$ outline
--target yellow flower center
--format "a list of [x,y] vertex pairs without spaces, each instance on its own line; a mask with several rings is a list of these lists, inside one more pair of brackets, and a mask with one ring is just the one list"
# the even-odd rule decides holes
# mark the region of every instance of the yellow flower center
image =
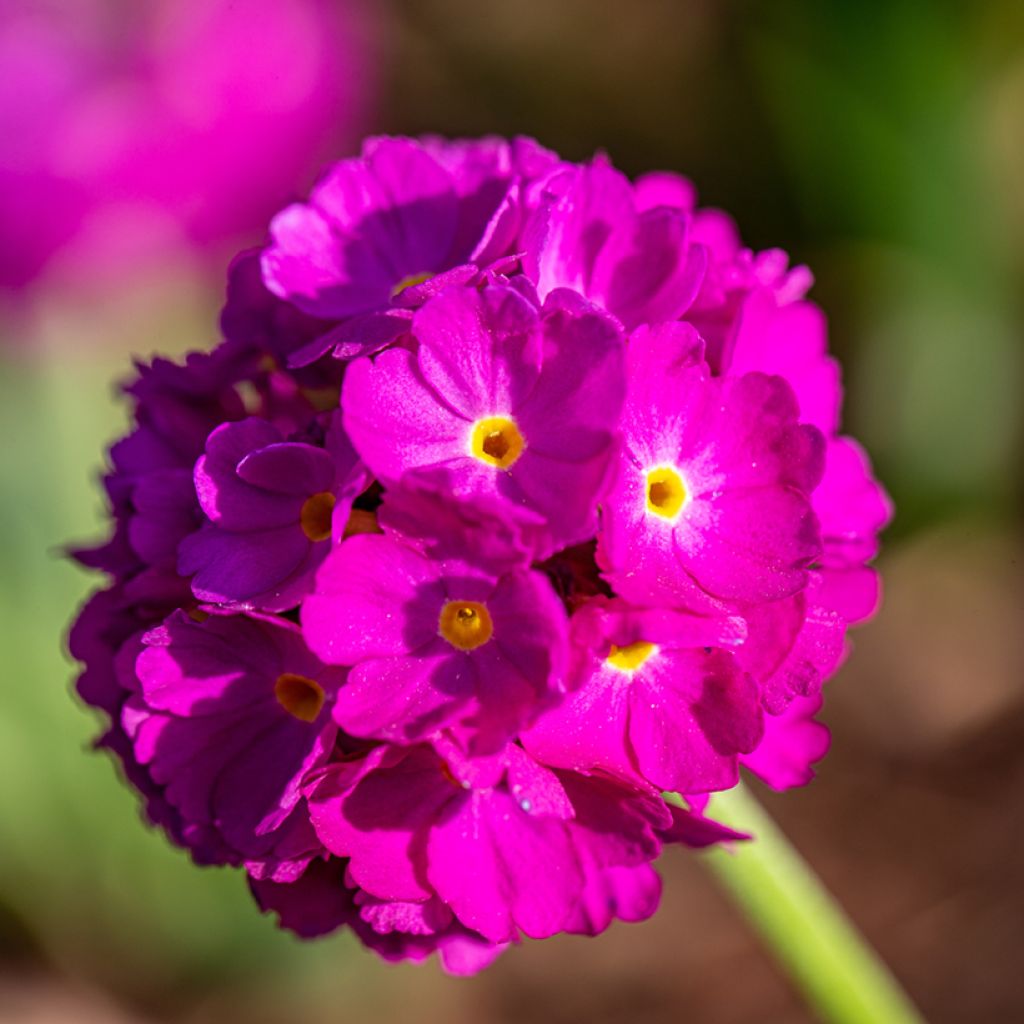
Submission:
[[416,286],[427,281],[434,276],[432,272],[422,272],[415,274],[409,275],[401,279],[391,290],[390,297],[394,298],[407,288]]
[[649,470],[646,475],[646,506],[648,511],[667,519],[676,519],[688,497],[688,492],[682,476],[673,466],[661,466]]
[[291,673],[283,673],[277,678],[274,688],[275,697],[284,710],[296,718],[309,723],[316,720],[323,706],[325,699],[324,691],[318,683],[306,677]]
[[520,456],[525,447],[525,441],[514,420],[509,417],[494,416],[478,420],[473,426],[470,443],[471,454],[481,461],[501,469],[507,469],[513,465]]
[[331,535],[332,512],[336,501],[335,496],[329,492],[321,492],[310,497],[303,504],[300,514],[300,522],[303,531],[310,541],[317,542],[328,539]]
[[486,643],[493,635],[493,625],[489,612],[483,603],[469,601],[448,601],[441,610],[439,621],[439,634],[453,646],[461,650],[472,650]]
[[622,647],[612,644],[606,660],[611,667],[624,672],[634,672],[659,650],[655,644],[644,641],[637,641]]

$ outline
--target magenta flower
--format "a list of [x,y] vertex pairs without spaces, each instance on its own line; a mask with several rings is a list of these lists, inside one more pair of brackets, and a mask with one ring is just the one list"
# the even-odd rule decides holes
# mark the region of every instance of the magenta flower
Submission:
[[640,210],[629,181],[600,156],[586,166],[567,171],[549,181],[547,200],[537,208],[525,232],[526,252],[523,258],[523,270],[535,283],[542,298],[556,288],[571,288],[613,313],[629,331],[641,324],[677,320],[688,308],[696,296],[705,271],[706,253],[700,245],[692,244],[690,220],[683,212],[662,205]]
[[110,578],[82,610],[70,636],[81,698],[106,716],[100,744],[118,757],[150,820],[200,863],[240,866],[259,905],[303,938],[345,928],[385,960],[437,959],[450,974],[476,973],[524,936],[597,935],[616,921],[644,921],[661,898],[655,861],[668,845],[699,847],[747,839],[704,816],[711,794],[731,789],[745,770],[779,791],[809,782],[829,736],[816,717],[847,647],[848,626],[872,615],[880,592],[871,561],[892,509],[857,441],[838,434],[842,394],[821,311],[804,297],[811,277],[778,251],[750,252],[725,214],[699,209],[688,181],[664,172],[630,183],[602,157],[574,166],[528,140],[371,139],[360,157],[333,165],[309,198],[274,219],[269,245],[232,263],[220,345],[208,354],[143,366],[130,386],[134,427],[110,452],[110,539],[74,556]]
[[361,157],[336,163],[315,189],[308,204],[295,204],[276,216],[271,227],[273,244],[263,257],[264,277],[272,291],[314,317],[336,318],[385,310],[399,296],[403,305],[414,305],[446,284],[470,280],[477,270],[510,252],[520,225],[523,188],[528,180],[553,166],[556,158],[525,139],[511,145],[499,139],[469,144],[379,138],[366,141]]
[[614,893],[617,899],[604,905],[607,910],[621,910],[625,919],[639,919],[651,905],[649,887],[623,875],[642,866],[659,853],[663,835],[673,828],[673,815],[653,794],[577,775],[564,778],[535,762],[517,746],[511,746],[500,756],[471,764],[442,760],[430,747],[376,749],[362,763],[352,762],[329,770],[310,795],[313,822],[325,846],[337,856],[348,857],[352,881],[384,901],[423,902],[437,894],[463,925],[497,944],[516,940],[520,932],[532,938],[608,924],[605,915],[587,912],[598,891]]
[[493,286],[482,290],[454,287],[427,303],[413,318],[413,332],[420,345],[415,354],[401,347],[352,364],[346,375],[342,401],[347,431],[365,464],[385,482],[396,482],[410,469],[444,467],[457,494],[465,497],[498,495],[547,518],[550,550],[593,535],[595,515],[615,441],[615,412],[621,404],[623,388],[623,345],[615,325],[587,304],[566,293],[555,294],[541,311],[510,286]]
[[[635,184],[635,200],[639,209],[670,208],[690,216],[692,239],[707,252],[707,266],[696,297],[685,313],[685,319],[697,328],[705,342],[707,362],[716,369],[726,361],[743,318],[745,301],[751,293],[759,291],[770,297],[773,305],[783,307],[802,299],[814,281],[810,271],[804,265],[789,269],[788,256],[779,248],[757,253],[744,247],[733,219],[721,210],[697,207],[696,189],[686,178],[666,172],[654,172],[640,177]],[[770,347],[775,358],[787,358],[788,340]],[[828,400],[828,391],[824,391],[819,398]],[[755,333],[748,338],[757,342],[759,336]]]
[[777,716],[766,716],[764,736],[754,751],[741,757],[741,763],[773,789],[781,791],[792,787],[806,785],[813,777],[813,765],[827,754],[830,738],[829,729],[814,718],[822,706],[822,697],[797,697]]
[[149,767],[155,781],[166,786],[165,797],[185,820],[214,828],[228,846],[247,862],[274,877],[294,877],[320,848],[301,813],[301,784],[310,771],[325,762],[333,747],[336,733],[329,708],[345,672],[324,665],[305,648],[298,630],[289,623],[266,619],[214,615],[199,623],[178,612],[146,636],[136,664],[140,691],[125,707],[124,722],[139,762]]
[[295,606],[311,588],[314,572],[331,550],[329,540],[342,534],[354,499],[371,482],[337,424],[328,433],[328,449],[284,440],[274,426],[264,420],[253,418],[221,426],[212,432],[195,469],[196,493],[208,523],[180,542],[178,568],[183,575],[193,575],[192,588],[199,600],[278,612]]
[[303,630],[310,648],[328,663],[353,667],[333,712],[339,725],[353,735],[406,744],[425,739],[447,726],[474,753],[491,753],[502,747],[560,694],[565,653],[566,614],[545,576],[524,568],[501,571],[481,561],[452,557],[437,562],[392,536],[353,536],[336,548],[318,573],[315,591],[302,605]]
[[603,512],[602,543],[612,585],[623,595],[642,604],[665,601],[701,610],[723,601],[757,602],[787,597],[806,585],[808,568],[821,552],[819,529],[808,496],[821,478],[823,449],[821,436],[814,428],[800,425],[794,394],[781,378],[749,373],[739,378],[713,379],[700,359],[700,340],[690,328],[677,326],[637,331],[629,341],[629,391],[622,418],[623,444],[612,489]]
[[836,671],[843,657],[846,626],[846,619],[831,606],[819,575],[814,575],[805,590],[789,598],[746,607],[743,613],[747,628],[747,636],[737,655],[742,667],[758,679],[763,707],[771,715],[781,714],[793,699],[817,696],[824,681]]
[[739,646],[746,631],[741,619],[701,619],[676,613],[633,609],[619,602],[594,601],[576,613],[572,619],[573,669],[568,698],[522,737],[526,748],[543,763],[590,773],[596,770],[666,790],[693,794],[729,788],[738,781],[738,755],[753,751],[761,738],[762,718],[756,682],[744,672],[727,648]]

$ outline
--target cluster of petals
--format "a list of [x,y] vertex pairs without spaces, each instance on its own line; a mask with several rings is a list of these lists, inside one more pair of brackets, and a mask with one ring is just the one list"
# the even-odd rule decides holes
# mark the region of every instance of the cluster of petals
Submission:
[[845,656],[847,628],[873,614],[879,591],[870,562],[891,510],[860,446],[839,433],[840,382],[820,311],[804,298],[811,276],[780,253],[747,251],[724,213],[699,209],[688,181],[665,173],[630,182],[602,156],[576,166],[530,141],[377,138],[327,171],[309,198],[275,217],[267,245],[232,264],[219,345],[180,364],[154,360],[126,387],[136,409],[132,432],[112,447],[106,484],[114,531],[105,543],[75,555],[110,578],[82,610],[70,636],[71,652],[84,663],[78,692],[110,719],[100,744],[115,753],[153,820],[200,863],[243,867],[258,904],[303,937],[346,926],[386,960],[421,960],[435,952],[450,973],[474,973],[523,937],[601,933],[613,920],[642,921],[657,909],[661,883],[652,865],[667,844],[699,847],[744,839],[705,815],[709,795],[735,786],[744,769],[778,790],[806,783],[828,746],[820,690]]

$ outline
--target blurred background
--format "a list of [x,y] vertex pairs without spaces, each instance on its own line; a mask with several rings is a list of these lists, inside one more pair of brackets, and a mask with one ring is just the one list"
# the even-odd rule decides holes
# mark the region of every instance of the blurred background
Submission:
[[695,857],[673,851],[661,861],[666,884],[661,913],[644,925],[618,925],[602,938],[530,942],[472,981],[446,979],[435,966],[387,968],[343,938],[302,946],[256,913],[239,873],[197,869],[140,821],[136,801],[104,757],[87,753],[98,724],[72,697],[63,630],[92,581],[62,558],[62,544],[99,536],[101,450],[125,423],[113,389],[133,354],[174,353],[213,342],[229,254],[261,240],[273,211],[308,190],[323,159],[352,154],[364,132],[527,133],[575,160],[602,148],[629,174],[660,167],[689,174],[705,203],[732,211],[751,247],[782,246],[813,270],[847,382],[846,428],[865,442],[898,508],[881,560],[887,596],[880,618],[855,635],[856,655],[830,686],[825,712],[835,743],[813,786],[765,801],[933,1022],[1024,1021],[1024,588],[1021,505],[1024,261],[1024,6],[1017,1],[733,2],[662,0],[388,0],[5,0],[0,6],[0,684],[0,1021],[191,1024],[408,1020],[459,1022],[803,1022],[809,1015]]

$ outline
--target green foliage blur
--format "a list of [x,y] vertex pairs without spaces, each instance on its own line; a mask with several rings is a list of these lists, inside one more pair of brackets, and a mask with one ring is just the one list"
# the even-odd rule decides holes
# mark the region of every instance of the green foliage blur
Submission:
[[[1017,2],[673,2],[669,0],[528,0],[502,5],[474,0],[396,0],[390,6],[386,86],[376,127],[381,132],[528,133],[573,159],[603,148],[628,173],[663,167],[691,175],[704,202],[732,211],[753,248],[781,245],[816,274],[813,296],[826,309],[847,385],[846,428],[865,442],[897,506],[886,557],[949,523],[1020,540],[1024,307],[1024,5]],[[128,355],[202,347],[212,339],[224,281],[201,281],[177,270],[143,295],[63,293],[56,286],[6,307],[0,343],[0,568],[0,963],[51,972],[146,1012],[173,1019],[190,1007],[224,998],[226,1020],[242,1012],[221,993],[244,988],[250,1021],[263,993],[289,1014],[255,1018],[301,1020],[363,979],[390,977],[343,938],[303,947],[257,914],[239,874],[195,867],[140,821],[137,803],[106,757],[88,752],[99,723],[71,696],[73,669],[63,646],[66,624],[94,581],[67,562],[63,546],[102,535],[101,451],[126,422],[112,384],[129,373]]]

